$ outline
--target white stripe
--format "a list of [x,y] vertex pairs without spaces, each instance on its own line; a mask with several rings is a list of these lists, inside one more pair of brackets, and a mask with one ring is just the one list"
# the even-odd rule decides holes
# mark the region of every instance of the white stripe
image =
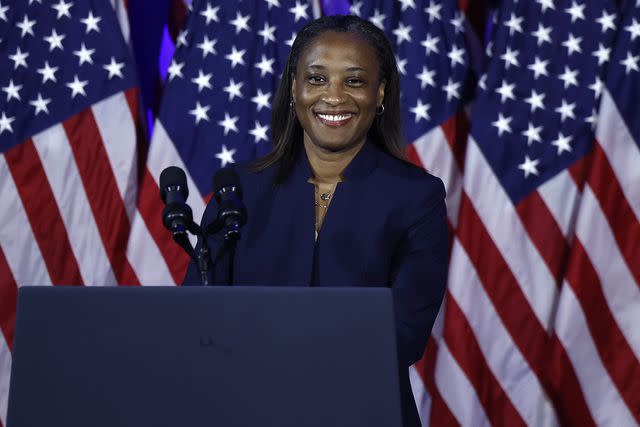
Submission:
[[449,284],[449,291],[461,309],[472,328],[477,341],[491,371],[517,410],[528,425],[543,426],[555,426],[559,425],[555,412],[540,382],[518,349],[511,336],[502,323],[490,299],[486,294],[475,269],[463,247],[456,238],[453,246]]
[[426,397],[428,401],[428,395],[421,377],[416,368],[412,365],[409,369],[409,378],[412,391],[418,412],[421,419],[425,416],[421,408],[423,402]]
[[625,196],[636,217],[640,219],[640,166],[640,149],[632,137],[626,124],[622,118],[608,90],[604,88],[598,120],[599,125],[596,131],[598,142],[605,152]]
[[476,211],[517,281],[534,312],[545,329],[548,331],[552,317],[552,312],[558,291],[553,277],[537,249],[530,240],[526,231],[510,199],[474,140],[471,136],[468,142],[466,161],[466,169],[473,172],[464,175],[464,187]]
[[587,404],[596,424],[600,426],[637,426],[636,422],[603,366],[589,331],[585,316],[575,295],[569,284],[565,281],[558,306],[556,322],[556,334],[562,343],[573,366]]
[[59,210],[84,283],[89,284],[102,284],[107,285],[116,284],[116,280],[112,270],[94,217],[71,149],[64,128],[60,125],[56,125],[36,135],[32,139],[41,161]]
[[621,331],[634,351],[636,358],[640,358],[640,290],[621,254],[608,223],[591,188],[587,184],[584,191],[582,203],[576,226],[576,233],[600,279],[607,304]]
[[142,285],[173,285],[175,282],[166,263],[172,260],[165,260],[150,233],[140,213],[137,211],[132,223],[130,237],[127,249],[127,257],[139,280]]
[[31,228],[30,224],[4,156],[0,154],[0,199],[3,203],[2,214],[0,221],[0,246],[4,253],[10,269],[18,286],[27,285],[48,285],[52,284],[41,252]]
[[131,44],[130,35],[130,31],[127,11],[126,6],[124,0],[111,0],[111,4],[114,9],[118,19],[125,42],[129,45]]
[[92,110],[111,166],[120,195],[124,203],[129,221],[131,221],[135,211],[138,186],[137,177],[138,171],[137,158],[136,133],[135,124],[124,93],[120,92],[93,105]]
[[472,426],[476,427],[485,426],[490,426],[489,421],[479,400],[472,385],[451,354],[444,340],[438,342],[438,350],[435,373],[435,381],[438,389],[444,401],[461,426]]
[[441,127],[437,126],[419,138],[413,143],[415,150],[426,170],[442,179],[445,185],[446,194],[447,215],[454,229],[458,222],[459,209],[462,190],[462,177],[453,153],[445,135]]
[[574,228],[576,213],[580,203],[581,197],[581,192],[575,184],[568,171],[564,170],[562,172],[546,182],[538,188],[538,192],[558,225],[565,239],[570,240],[574,233]]
[[183,169],[187,177],[187,183],[189,191],[189,197],[188,202],[192,208],[194,220],[199,223],[203,215],[206,206],[204,200],[184,163],[170,138],[166,132],[160,120],[157,120],[155,125],[153,138],[151,143],[147,166],[155,181],[159,186],[159,178],[163,169],[169,166],[177,166]]
[[9,391],[11,366],[12,362],[12,357],[7,344],[3,335],[1,333],[0,336],[0,360],[0,420],[3,426],[7,426],[7,415]]

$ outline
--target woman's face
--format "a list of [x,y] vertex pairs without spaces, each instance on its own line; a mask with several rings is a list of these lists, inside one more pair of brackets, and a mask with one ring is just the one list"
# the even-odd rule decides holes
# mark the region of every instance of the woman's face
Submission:
[[327,151],[346,151],[365,142],[367,133],[375,118],[377,106],[383,103],[385,83],[379,81],[379,65],[375,51],[363,38],[354,33],[342,33],[329,31],[323,33],[313,40],[300,55],[292,86],[292,94],[295,104],[296,115],[304,131],[305,145],[311,144]]

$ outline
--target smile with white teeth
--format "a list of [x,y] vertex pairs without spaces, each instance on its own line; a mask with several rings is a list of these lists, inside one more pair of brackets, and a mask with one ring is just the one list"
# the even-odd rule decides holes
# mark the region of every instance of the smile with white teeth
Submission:
[[349,119],[354,115],[350,113],[342,114],[324,114],[318,113],[317,116],[323,121],[335,123],[338,123],[343,122]]

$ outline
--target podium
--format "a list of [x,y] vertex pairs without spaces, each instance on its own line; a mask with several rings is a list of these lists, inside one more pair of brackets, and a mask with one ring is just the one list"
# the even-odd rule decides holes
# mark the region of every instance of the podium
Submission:
[[19,291],[9,402],[7,427],[39,427],[55,425],[70,427],[182,427],[199,426],[350,427],[401,426],[400,395],[392,302],[390,289],[357,287],[329,288],[258,286],[180,288],[171,287],[21,287]]

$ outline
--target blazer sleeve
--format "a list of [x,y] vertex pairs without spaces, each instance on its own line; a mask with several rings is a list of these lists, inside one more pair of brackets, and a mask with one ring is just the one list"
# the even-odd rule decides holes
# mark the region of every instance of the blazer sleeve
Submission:
[[412,220],[394,256],[392,275],[392,286],[400,363],[407,367],[419,360],[424,352],[425,346],[441,304],[444,295],[448,266],[448,229],[446,221],[445,191],[442,181],[436,178],[431,184],[430,189],[418,202],[418,206],[413,211]]

